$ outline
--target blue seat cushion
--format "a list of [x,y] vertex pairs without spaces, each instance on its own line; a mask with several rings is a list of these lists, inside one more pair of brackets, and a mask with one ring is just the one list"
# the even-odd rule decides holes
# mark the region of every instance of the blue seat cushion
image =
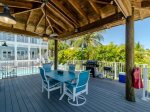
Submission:
[[76,94],[77,93],[85,89],[86,86],[81,87],[77,87],[77,89],[76,87],[76,83],[72,84],[71,82],[67,82],[66,85],[66,86],[73,94],[73,88],[75,88],[76,88]]

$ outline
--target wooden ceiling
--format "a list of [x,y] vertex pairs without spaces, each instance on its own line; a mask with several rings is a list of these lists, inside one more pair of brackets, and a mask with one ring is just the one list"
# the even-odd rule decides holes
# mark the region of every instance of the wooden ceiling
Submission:
[[150,0],[49,0],[49,1],[46,6],[46,27],[45,24],[45,18],[44,3],[40,0],[1,0],[0,6],[0,10],[2,13],[3,8],[3,4],[7,4],[9,7],[12,14],[16,18],[17,24],[13,25],[3,24],[5,23],[0,23],[0,30],[3,31],[11,32],[30,35],[33,36],[41,36],[44,32],[45,34],[45,26],[46,28],[46,32],[49,36],[53,31],[59,34],[58,39],[66,39],[81,35],[83,34],[101,30],[108,28],[110,28],[117,25],[124,24],[126,16],[130,16],[132,6],[133,7],[135,8],[135,20],[142,19],[149,17],[150,17]]

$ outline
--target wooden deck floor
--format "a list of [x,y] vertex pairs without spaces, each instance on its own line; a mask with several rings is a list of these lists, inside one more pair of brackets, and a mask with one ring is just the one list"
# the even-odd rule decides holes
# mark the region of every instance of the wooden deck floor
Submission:
[[45,91],[43,95],[41,92],[41,80],[39,76],[40,75],[31,75],[29,76],[25,76],[9,79],[4,79],[0,80],[0,112],[150,112],[150,102],[146,102],[141,100],[140,95],[140,91],[138,91],[136,95],[137,95],[136,102],[134,103],[129,102],[124,99],[124,92],[125,94],[124,84],[120,84],[120,83],[108,80],[100,79],[95,79],[91,78],[89,84],[89,95],[86,96],[87,100],[86,104],[82,106],[78,107],[76,107],[69,105],[67,101],[67,97],[66,97],[61,101],[58,100],[60,96],[59,91],[55,91],[51,93],[51,97],[48,101],[47,97],[47,93]]

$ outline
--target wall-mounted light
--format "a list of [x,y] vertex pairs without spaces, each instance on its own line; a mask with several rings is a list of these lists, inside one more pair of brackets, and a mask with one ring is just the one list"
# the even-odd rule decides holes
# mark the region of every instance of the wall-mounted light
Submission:
[[7,47],[8,46],[5,41],[0,41],[0,42],[4,42],[2,45],[3,47]]

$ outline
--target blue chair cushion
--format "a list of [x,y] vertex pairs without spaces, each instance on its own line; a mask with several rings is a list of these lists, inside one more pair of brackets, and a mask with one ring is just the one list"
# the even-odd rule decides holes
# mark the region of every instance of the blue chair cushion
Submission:
[[77,93],[85,89],[86,86],[81,87],[77,87],[77,89],[76,87],[76,83],[73,84],[69,82],[68,83],[67,81],[66,86],[73,94],[73,88],[75,88],[76,88],[76,94]]
[[50,72],[51,70],[52,64],[50,63],[45,63],[44,65],[43,63],[43,68],[45,71],[46,72]]

